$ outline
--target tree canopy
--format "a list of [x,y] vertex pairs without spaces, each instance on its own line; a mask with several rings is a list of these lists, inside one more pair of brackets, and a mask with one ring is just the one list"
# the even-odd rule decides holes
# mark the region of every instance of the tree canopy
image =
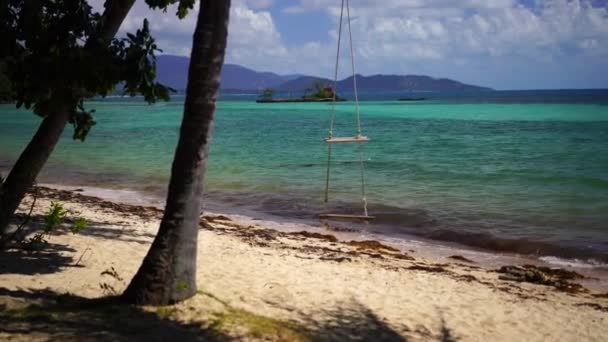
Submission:
[[[170,89],[156,82],[156,64],[155,53],[160,51],[151,35],[147,20],[143,20],[142,28],[121,39],[114,38],[136,0],[105,0],[103,14],[93,10],[86,0],[57,1],[53,0],[0,0],[0,62],[4,67],[6,78],[0,80],[8,84],[8,100],[33,111],[43,119],[38,129],[13,166],[8,176],[0,188],[0,235],[4,234],[11,218],[28,189],[32,185],[57,144],[67,123],[74,125],[73,139],[84,140],[95,122],[92,116],[93,110],[85,111],[84,100],[94,96],[105,96],[118,85],[122,86],[124,92],[131,95],[141,93],[147,102],[154,102],[159,99],[168,100]],[[165,10],[178,0],[146,0],[149,6]],[[180,0],[177,9],[177,15],[182,18],[194,4],[194,0]]]
[[[18,108],[22,106],[45,118],[52,109],[57,107],[57,103],[66,104],[71,108],[70,121],[74,126],[74,138],[83,140],[94,123],[90,112],[84,109],[83,100],[95,96],[104,96],[113,91],[118,84],[122,85],[124,92],[129,95],[142,94],[146,101],[168,100],[170,89],[155,81],[156,71],[155,53],[161,51],[150,34],[148,22],[144,19],[141,29],[120,39],[98,35],[105,18],[93,10],[86,0],[59,1],[47,0],[2,0],[0,7],[0,60],[5,66],[6,77],[12,89],[11,95]],[[164,8],[175,1],[147,0],[150,6]],[[189,0],[179,6],[187,12]],[[111,6],[113,1],[106,1],[106,7]]]

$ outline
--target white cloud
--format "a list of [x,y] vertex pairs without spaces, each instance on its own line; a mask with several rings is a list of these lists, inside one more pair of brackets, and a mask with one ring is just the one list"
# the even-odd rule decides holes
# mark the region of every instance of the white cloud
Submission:
[[254,61],[260,58],[275,58],[284,56],[288,53],[283,43],[281,36],[275,27],[273,19],[269,12],[252,10],[242,5],[238,5],[232,8],[229,31],[228,59],[238,63],[245,63],[248,61]]
[[247,0],[242,2],[247,5],[249,7],[256,9],[265,9],[270,7],[274,4],[274,0]]
[[[591,54],[595,56],[603,55],[608,59],[608,10],[603,7],[594,7],[587,0],[558,0],[538,1],[535,7],[529,8],[511,0],[484,1],[478,0],[449,1],[427,0],[388,0],[381,3],[369,0],[352,1],[358,7],[351,9],[353,29],[360,69],[369,73],[387,70],[387,66],[398,72],[410,71],[412,63],[443,63],[443,70],[448,66],[461,66],[478,60],[493,61],[507,61],[511,59],[524,59],[530,64],[551,62],[570,63]],[[300,1],[297,6],[288,7],[284,10],[290,13],[323,10],[336,21],[339,14],[339,2],[326,0]],[[381,70],[371,70],[380,66]]]
[[[262,10],[273,4],[274,0],[239,0],[233,1],[229,26],[229,35],[226,62],[241,63],[247,65],[255,66],[256,61],[268,60],[286,55],[287,51],[284,45],[280,34],[275,27],[273,19],[268,11]],[[181,21],[176,15],[177,5],[170,6],[166,12],[159,10],[150,10],[144,1],[137,1],[122,25],[119,34],[134,31],[141,27],[144,19],[148,19],[153,34],[164,53],[180,55],[189,55],[191,48],[191,41],[197,18],[199,5],[197,0],[193,10]],[[103,10],[103,0],[94,0],[90,2],[94,8],[100,11]]]
[[[608,60],[608,6],[592,6],[589,0],[537,0],[532,7],[523,6],[516,0],[387,0],[380,2],[373,0],[351,1],[352,25],[358,71],[365,74],[384,73],[426,73],[436,76],[456,77],[468,82],[481,82],[482,78],[476,70],[482,67],[504,73],[505,78],[515,70],[522,71],[549,64],[572,66],[591,62],[606,65],[602,60]],[[295,44],[289,42],[289,35],[279,31],[269,8],[273,6],[282,6],[281,2],[270,0],[235,0],[231,14],[227,62],[236,63],[257,69],[285,73],[307,73],[326,76],[332,75],[337,35],[335,29],[329,31],[325,37],[312,37],[310,42]],[[174,7],[166,12],[149,10],[143,1],[139,0],[122,27],[121,32],[131,31],[141,26],[143,18],[147,17],[160,46],[166,53],[184,55],[189,54],[198,6],[185,20],[176,19]],[[309,11],[325,12],[336,27],[339,14],[339,0],[302,0],[295,6],[283,7],[283,15],[307,15]],[[346,75],[348,63],[341,64],[342,76]],[[93,0],[96,7],[103,0]],[[343,57],[348,57],[345,50]]]

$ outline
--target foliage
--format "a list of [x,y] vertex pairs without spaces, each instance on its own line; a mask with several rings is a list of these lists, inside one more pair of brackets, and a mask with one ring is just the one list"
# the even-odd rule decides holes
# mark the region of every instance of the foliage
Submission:
[[[44,223],[43,230],[32,237],[29,241],[30,245],[34,243],[41,243],[45,242],[45,237],[55,231],[60,227],[68,212],[60,202],[51,202],[51,206],[43,218]],[[75,218],[74,224],[70,227],[70,231],[75,235],[85,229],[88,225],[88,221],[82,217]]]
[[88,221],[87,219],[82,217],[78,217],[74,222],[74,223],[70,228],[71,232],[74,234],[76,234],[80,232],[88,227]]
[[34,243],[39,243],[46,242],[44,238],[59,227],[62,221],[65,217],[67,213],[67,210],[65,210],[62,203],[58,202],[51,202],[51,206],[48,211],[44,216],[44,224],[42,232],[35,234],[30,240],[30,245]]
[[[256,314],[233,306],[210,293],[198,290],[198,293],[222,304],[224,310],[214,312],[209,319],[208,326],[217,331],[233,331],[237,330],[242,334],[254,340],[265,339],[272,336],[281,341],[309,341],[313,340],[306,336],[306,330],[293,322],[280,320]],[[161,312],[156,313],[160,315],[167,313],[168,309]],[[176,314],[176,312],[169,312],[168,316]]]
[[[94,11],[86,0],[61,1],[47,0],[24,1],[4,0],[0,10],[0,58],[5,65],[6,76],[12,88],[12,96],[18,107],[32,108],[35,114],[45,117],[58,108],[66,108],[70,113],[70,122],[74,127],[74,139],[84,140],[94,123],[92,112],[84,109],[84,100],[96,96],[106,96],[120,83],[125,93],[130,95],[143,94],[146,101],[168,100],[170,89],[155,81],[156,71],[155,53],[160,51],[150,33],[148,21],[144,19],[142,28],[122,39],[104,39],[98,35],[104,19],[102,15]],[[148,1],[159,6],[169,1]],[[179,6],[187,11],[189,0]]]
[[174,306],[161,306],[156,310],[156,314],[162,318],[167,318],[177,313],[178,311],[176,307]]
[[44,218],[44,232],[48,234],[49,233],[59,227],[63,219],[66,216],[67,212],[64,208],[62,203],[58,202],[51,202],[51,206],[48,211]]
[[259,98],[265,100],[272,100],[274,96],[275,92],[275,89],[271,88],[267,88],[263,90],[264,91],[260,94]]
[[146,0],[146,3],[152,8],[158,8],[162,9],[166,11],[166,8],[171,5],[179,2],[176,15],[182,20],[188,13],[188,11],[192,9],[195,3],[195,0]]
[[312,97],[317,98],[323,99],[327,98],[331,98],[333,95],[333,93],[324,89],[314,94],[312,94]]
[[[333,93],[333,92],[326,89],[326,85],[321,81],[317,81],[313,82],[312,86],[305,89],[305,94],[304,98],[323,99],[332,98],[334,94]],[[306,96],[306,93],[314,91],[313,90],[313,88],[317,91],[309,96]],[[337,95],[336,98],[338,98]]]

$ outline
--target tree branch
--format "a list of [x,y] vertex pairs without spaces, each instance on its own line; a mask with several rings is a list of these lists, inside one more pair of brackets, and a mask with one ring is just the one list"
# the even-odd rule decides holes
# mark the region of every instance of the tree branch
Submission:
[[102,16],[101,26],[98,32],[98,38],[105,41],[113,39],[136,0],[106,0],[104,6],[105,10]]

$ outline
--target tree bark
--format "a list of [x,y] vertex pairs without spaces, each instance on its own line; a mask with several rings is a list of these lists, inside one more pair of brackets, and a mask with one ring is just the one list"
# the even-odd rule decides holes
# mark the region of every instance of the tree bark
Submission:
[[[65,102],[56,106],[54,111],[45,117],[35,135],[21,155],[4,182],[0,187],[0,236],[5,234],[10,220],[28,190],[32,185],[54,149],[69,119],[69,114],[74,107]],[[136,0],[107,0],[105,4],[106,8],[103,15],[100,30],[96,38],[92,37],[88,40],[85,48],[92,48],[98,43],[106,44],[115,36],[133,4]]]
[[206,170],[215,106],[227,40],[230,0],[201,0],[197,24],[194,35],[183,118],[180,131],[180,135],[173,162],[165,211],[158,233],[140,268],[123,295],[124,300],[131,303],[150,305],[166,305],[187,299],[197,292],[196,279],[197,243],[202,201],[204,174]]
[[65,107],[58,107],[54,113],[48,115],[42,122],[34,136],[20,156],[7,178],[0,188],[0,227],[2,233],[4,233],[12,216],[49,157],[61,136],[69,117],[69,110]]
[[104,13],[102,19],[101,29],[99,34],[99,38],[108,41],[114,38],[127,15],[135,2],[135,0],[106,0]]

